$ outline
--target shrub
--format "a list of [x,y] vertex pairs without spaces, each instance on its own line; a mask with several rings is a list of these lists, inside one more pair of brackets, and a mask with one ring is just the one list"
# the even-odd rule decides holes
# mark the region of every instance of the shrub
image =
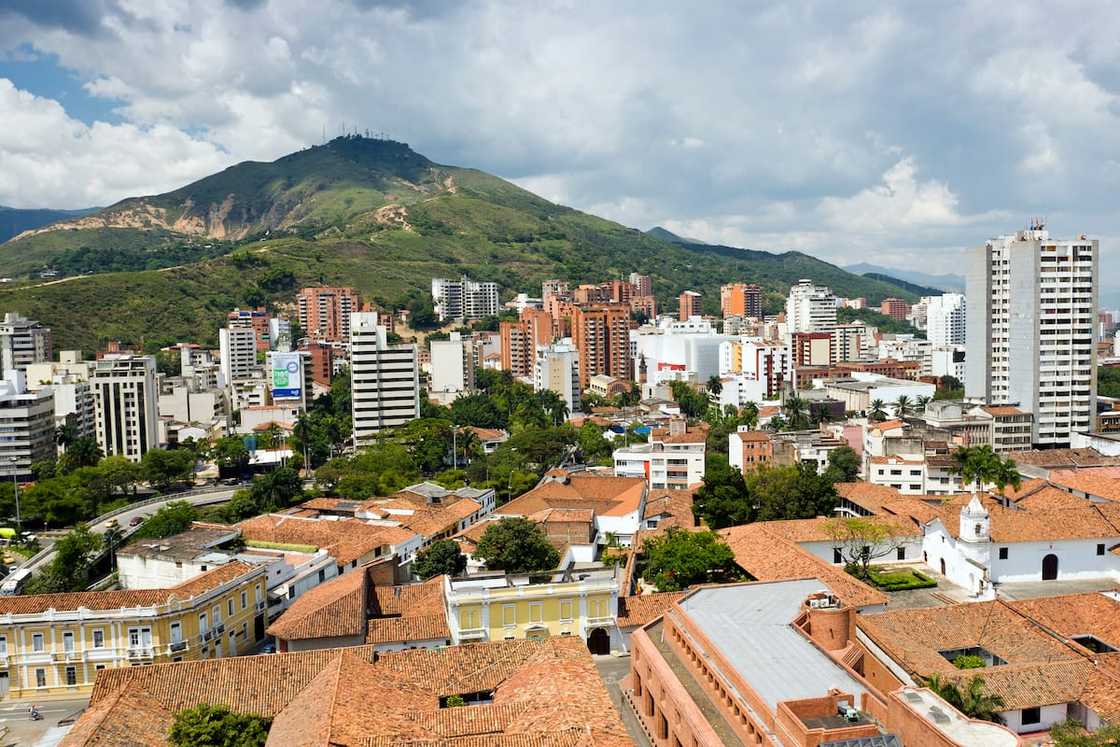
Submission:
[[952,663],[958,669],[976,669],[983,668],[987,665],[985,661],[981,656],[970,654],[962,654],[953,659]]

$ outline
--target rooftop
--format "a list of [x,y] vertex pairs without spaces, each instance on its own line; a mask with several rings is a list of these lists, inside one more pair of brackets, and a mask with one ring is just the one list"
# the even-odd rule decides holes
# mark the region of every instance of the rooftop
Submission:
[[117,555],[136,556],[148,559],[162,559],[178,561],[189,561],[211,552],[214,548],[238,538],[241,533],[234,527],[223,529],[208,527],[194,527],[179,534],[164,538],[156,539],[149,538],[136,540],[117,550]]
[[854,697],[857,703],[867,688],[792,625],[806,599],[827,586],[816,578],[790,581],[740,584],[701,588],[683,598],[678,605],[712,642],[775,713],[779,702],[820,697],[833,687]]
[[341,564],[347,564],[379,549],[405,543],[415,536],[413,532],[399,527],[369,524],[356,520],[326,520],[298,517],[281,514],[268,514],[245,520],[237,525],[241,529],[244,540],[314,546],[327,551]]
[[575,472],[546,478],[537,486],[496,510],[497,514],[527,516],[549,508],[591,508],[599,515],[622,515],[638,510],[647,490],[645,480],[639,478],[606,476]]

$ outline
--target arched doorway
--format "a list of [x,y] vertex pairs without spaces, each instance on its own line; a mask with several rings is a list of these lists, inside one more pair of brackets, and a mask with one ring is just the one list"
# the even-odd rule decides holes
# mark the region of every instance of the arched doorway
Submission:
[[1055,580],[1058,576],[1059,561],[1057,556],[1051,553],[1046,555],[1043,559],[1042,564],[1042,580]]
[[946,564],[944,558],[940,558],[940,572],[942,576],[946,576]]
[[602,628],[595,628],[590,633],[587,640],[588,648],[591,654],[600,655],[610,655],[610,635],[606,629]]

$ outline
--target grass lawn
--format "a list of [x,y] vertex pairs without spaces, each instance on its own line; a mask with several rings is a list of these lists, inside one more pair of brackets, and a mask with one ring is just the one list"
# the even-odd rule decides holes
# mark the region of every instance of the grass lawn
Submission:
[[908,568],[892,570],[881,570],[872,567],[869,572],[871,583],[877,588],[886,592],[937,587],[936,581],[914,569]]

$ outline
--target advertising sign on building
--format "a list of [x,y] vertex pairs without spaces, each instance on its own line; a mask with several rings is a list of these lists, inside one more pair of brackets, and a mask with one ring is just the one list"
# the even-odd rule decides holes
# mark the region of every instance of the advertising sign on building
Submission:
[[301,354],[290,352],[286,353],[276,352],[271,355],[272,395],[273,399],[300,399],[302,395],[303,378]]

